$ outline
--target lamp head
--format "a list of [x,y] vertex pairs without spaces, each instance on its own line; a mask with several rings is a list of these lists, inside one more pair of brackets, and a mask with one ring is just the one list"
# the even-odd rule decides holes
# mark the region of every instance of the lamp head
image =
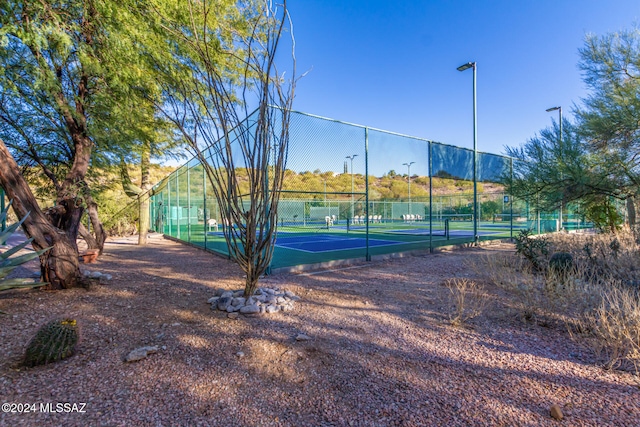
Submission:
[[470,68],[475,68],[476,64],[475,62],[469,62],[467,63],[462,65],[457,68],[458,71],[464,71]]
[[556,111],[557,110],[561,110],[561,107],[559,106],[555,107],[553,107],[546,109],[546,112]]

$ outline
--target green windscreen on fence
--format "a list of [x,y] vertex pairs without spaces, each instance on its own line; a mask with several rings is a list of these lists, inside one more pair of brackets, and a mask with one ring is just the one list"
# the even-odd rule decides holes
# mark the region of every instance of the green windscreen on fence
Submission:
[[[355,258],[368,259],[372,256],[418,250],[429,250],[440,246],[511,237],[521,229],[530,229],[537,233],[589,227],[583,217],[571,206],[564,208],[562,220],[556,212],[540,212],[533,201],[518,200],[505,193],[501,183],[516,167],[508,157],[478,152],[474,182],[474,154],[472,150],[292,111],[290,125],[287,164],[277,218],[275,246],[271,267],[278,268]],[[200,161],[193,159],[155,186],[150,209],[153,229],[164,234],[227,256],[229,252],[222,229],[230,225],[221,215],[213,187]],[[237,172],[240,177],[249,170],[245,164],[236,164]],[[245,131],[253,126],[248,118]],[[239,188],[238,195],[246,190]]]

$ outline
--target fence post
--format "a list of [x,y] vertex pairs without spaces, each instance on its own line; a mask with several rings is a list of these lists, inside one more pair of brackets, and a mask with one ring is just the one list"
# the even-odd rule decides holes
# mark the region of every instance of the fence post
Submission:
[[[513,242],[513,195],[509,193],[510,209],[510,237]],[[513,158],[511,158],[510,161],[510,167],[511,185],[513,185]]]
[[365,214],[366,232],[365,236],[366,240],[366,253],[365,255],[366,261],[371,261],[371,256],[369,246],[369,192],[368,169],[368,129],[369,128],[365,127]]
[[187,238],[190,243],[191,241],[191,202],[190,195],[191,191],[190,176],[190,168],[187,162]]
[[432,187],[433,189],[432,174],[432,142],[428,140],[428,165],[429,187],[429,232],[429,247],[430,253],[433,253],[433,243],[432,245],[433,237],[433,227],[432,229],[433,221],[433,194]]

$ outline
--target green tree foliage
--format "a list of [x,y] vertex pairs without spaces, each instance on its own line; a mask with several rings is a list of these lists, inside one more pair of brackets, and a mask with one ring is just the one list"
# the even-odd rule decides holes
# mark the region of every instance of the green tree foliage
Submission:
[[514,171],[514,181],[508,180],[512,194],[527,199],[539,208],[545,210],[556,209],[560,204],[575,201],[579,203],[586,214],[598,227],[614,230],[622,220],[612,200],[627,200],[628,218],[630,226],[635,227],[638,197],[640,190],[640,29],[635,29],[598,36],[591,35],[586,38],[584,47],[580,49],[580,67],[584,74],[584,80],[591,93],[575,111],[577,122],[574,126],[568,120],[563,121],[562,144],[558,134],[558,124],[546,129],[519,148],[509,148],[508,153],[515,158]]
[[585,46],[580,51],[580,60],[579,65],[584,74],[584,79],[591,92],[576,112],[581,132],[588,143],[591,153],[601,159],[626,194],[630,225],[635,226],[637,205],[640,188],[640,29],[636,27],[632,29],[599,36],[591,35],[586,38]]

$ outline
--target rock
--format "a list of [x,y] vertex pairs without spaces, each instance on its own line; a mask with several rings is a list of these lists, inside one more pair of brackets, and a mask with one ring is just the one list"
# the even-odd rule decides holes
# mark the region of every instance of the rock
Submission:
[[267,298],[265,295],[259,295],[255,297],[254,298],[254,299],[260,302],[265,302]]
[[207,303],[212,304],[217,304],[217,300],[218,301],[220,297],[216,296],[212,297],[207,301]]
[[269,305],[270,304],[276,304],[276,297],[274,296],[270,296],[266,298],[264,302]]
[[264,292],[269,295],[274,295],[275,293],[274,289],[266,288],[265,287]]
[[237,312],[231,312],[233,313],[228,313],[227,317],[231,319],[238,319],[239,315],[239,313]]
[[308,336],[309,335],[304,334],[298,334],[295,339],[297,340],[295,341],[308,341],[312,339]]
[[295,297],[295,294],[293,292],[289,291],[285,291],[285,296],[291,298]]
[[235,298],[242,297],[244,293],[244,290],[237,290],[233,292],[233,297]]
[[255,290],[254,294],[258,296],[264,295],[263,294],[263,290],[260,288],[259,288]]
[[241,306],[245,305],[246,299],[242,297],[234,297],[232,300],[231,305],[236,306]]
[[251,296],[252,297],[247,298],[245,304],[246,305],[253,305],[257,302],[256,301],[255,297]]
[[280,304],[285,302],[286,301],[283,296],[279,296],[276,298],[276,302]]
[[226,290],[222,288],[218,288],[215,293],[215,296],[219,296],[218,297],[222,296],[223,293],[227,292]]
[[221,296],[217,302],[217,305],[218,309],[222,311],[226,311],[227,307],[231,304],[232,298],[228,296],[226,297],[223,296],[222,298]]
[[263,314],[266,312],[266,307],[263,305],[259,305],[260,313]]
[[259,313],[261,308],[254,304],[251,305],[247,305],[240,308],[240,313],[246,314]]
[[563,418],[563,414],[561,408],[557,405],[552,405],[550,409],[550,413],[551,417],[557,420],[562,420]]
[[101,278],[102,274],[101,272],[97,271],[93,272],[87,277],[93,278],[97,278],[97,279]]
[[240,306],[238,306],[228,305],[226,309],[227,312],[230,313],[235,312],[240,310]]
[[281,305],[281,310],[285,312],[288,312],[293,310],[293,305],[291,305],[290,303],[288,304]]
[[241,358],[245,356],[244,352],[240,351],[236,353],[236,356],[240,358]]
[[225,298],[226,297],[232,299],[233,297],[233,292],[231,291],[228,291],[224,292],[221,296],[221,298]]
[[103,274],[101,277],[101,279],[103,279],[107,281],[113,280],[112,279],[112,275],[110,274]]
[[145,358],[150,354],[154,353],[158,351],[158,346],[145,346],[131,351],[125,358],[125,362],[132,362],[141,360]]
[[268,313],[275,313],[279,311],[279,307],[275,305],[268,305],[267,307],[266,305],[265,312]]
[[299,301],[301,298],[297,296],[293,295],[295,296],[290,297],[291,300],[295,302],[295,301]]

